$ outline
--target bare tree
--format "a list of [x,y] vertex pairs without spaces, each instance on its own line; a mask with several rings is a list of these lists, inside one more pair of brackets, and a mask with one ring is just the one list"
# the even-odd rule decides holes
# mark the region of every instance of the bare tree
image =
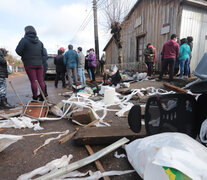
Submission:
[[119,63],[122,63],[122,50],[121,31],[121,24],[124,18],[129,11],[132,5],[135,1],[136,0],[127,0],[129,1],[121,0],[105,0],[104,7],[104,13],[107,21],[107,25],[108,29],[110,29],[115,42],[118,49],[118,59]]

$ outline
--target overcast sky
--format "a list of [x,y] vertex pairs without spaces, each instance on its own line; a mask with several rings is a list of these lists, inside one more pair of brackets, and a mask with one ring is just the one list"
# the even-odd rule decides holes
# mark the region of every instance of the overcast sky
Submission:
[[[94,47],[94,36],[93,21],[92,0],[0,0],[0,47],[6,47],[12,55],[17,56],[15,49],[17,45],[20,40],[24,35],[24,27],[28,25],[34,26],[37,32],[38,37],[43,43],[48,52],[53,54],[56,53],[58,48],[61,47],[67,48],[67,44],[73,44],[75,49],[80,46],[83,47],[83,52],[90,48]],[[105,25],[105,20],[101,11],[102,3],[104,3],[104,0],[98,0],[98,20],[99,39],[100,55],[104,47],[110,38],[110,34],[107,30]],[[85,23],[87,25],[85,28]]]

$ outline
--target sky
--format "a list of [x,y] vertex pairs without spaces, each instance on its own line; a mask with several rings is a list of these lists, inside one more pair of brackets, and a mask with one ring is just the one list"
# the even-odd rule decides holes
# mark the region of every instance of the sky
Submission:
[[[56,54],[58,49],[61,47],[67,48],[68,44],[72,44],[76,50],[78,46],[83,48],[83,53],[85,53],[87,49],[94,48],[94,33],[93,22],[92,0],[0,0],[0,47],[6,48],[9,52],[9,53],[18,58],[15,49],[18,43],[24,35],[24,28],[28,25],[34,26],[37,32],[37,35],[43,43],[49,54]],[[111,36],[109,29],[107,29],[106,24],[106,20],[103,14],[103,4],[105,0],[97,0],[98,4],[98,22],[99,42],[100,56],[102,53],[103,49],[109,40]]]

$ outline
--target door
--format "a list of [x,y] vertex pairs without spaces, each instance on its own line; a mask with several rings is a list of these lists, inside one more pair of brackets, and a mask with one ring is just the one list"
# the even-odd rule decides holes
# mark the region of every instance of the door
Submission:
[[138,36],[137,39],[137,62],[142,62],[143,60],[143,52],[145,47],[144,40],[145,36]]

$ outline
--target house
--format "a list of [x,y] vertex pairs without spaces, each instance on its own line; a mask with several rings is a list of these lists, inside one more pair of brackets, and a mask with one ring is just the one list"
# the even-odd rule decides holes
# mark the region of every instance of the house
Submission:
[[[147,43],[151,42],[157,50],[158,59],[160,63],[161,56],[160,54],[162,50],[163,44],[170,38],[171,34],[176,34],[181,39],[188,36],[192,36],[194,40],[193,43],[193,48],[191,64],[191,70],[195,69],[200,60],[203,55],[207,50],[207,0],[137,0],[137,1],[126,17],[122,24],[122,32],[121,32],[123,48],[122,50],[123,58],[123,63],[136,62],[140,62],[144,61],[143,51]],[[106,48],[105,46],[106,56],[110,51],[114,54],[118,52],[112,50],[113,41],[111,40]],[[115,60],[111,60],[111,62],[115,62]],[[115,55],[111,55],[115,57]]]

